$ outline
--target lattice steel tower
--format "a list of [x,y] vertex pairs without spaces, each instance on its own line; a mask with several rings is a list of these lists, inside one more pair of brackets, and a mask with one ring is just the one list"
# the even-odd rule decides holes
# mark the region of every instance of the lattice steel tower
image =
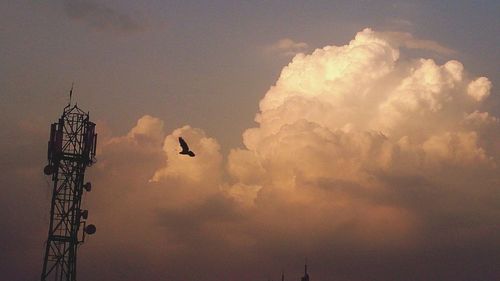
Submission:
[[84,183],[85,171],[95,160],[97,136],[95,132],[95,124],[89,120],[89,114],[84,112],[77,105],[71,106],[71,101],[64,109],[62,115],[57,122],[52,124],[50,130],[50,138],[48,144],[48,164],[44,169],[45,175],[51,175],[53,187],[48,235],[41,279],[43,281],[76,281],[76,267],[78,246],[85,241],[85,234],[93,234],[97,230],[93,224],[86,225],[86,221],[89,211],[81,209],[81,204],[83,192],[92,190],[90,182]]

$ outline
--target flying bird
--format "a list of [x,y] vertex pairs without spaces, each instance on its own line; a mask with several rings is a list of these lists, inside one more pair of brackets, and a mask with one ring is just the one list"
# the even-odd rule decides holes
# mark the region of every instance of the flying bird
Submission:
[[179,143],[182,149],[182,151],[178,154],[189,155],[190,157],[194,157],[195,155],[195,153],[189,149],[188,145],[187,144],[182,137],[179,137]]

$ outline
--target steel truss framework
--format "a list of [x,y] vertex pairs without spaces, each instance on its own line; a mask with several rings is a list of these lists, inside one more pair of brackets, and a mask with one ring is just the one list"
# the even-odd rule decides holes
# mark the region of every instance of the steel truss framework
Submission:
[[[53,186],[50,215],[50,221],[41,281],[76,281],[76,273],[77,251],[79,244],[84,242],[86,232],[91,234],[96,231],[93,225],[86,226],[85,220],[88,212],[81,209],[81,203],[84,190],[90,191],[90,183],[84,184],[85,169],[94,162],[97,137],[95,133],[95,124],[89,121],[89,114],[84,112],[76,106],[67,105],[57,123],[52,124],[48,148],[48,159],[49,163],[45,168],[44,173],[52,176]],[[88,227],[93,228],[89,232]]]

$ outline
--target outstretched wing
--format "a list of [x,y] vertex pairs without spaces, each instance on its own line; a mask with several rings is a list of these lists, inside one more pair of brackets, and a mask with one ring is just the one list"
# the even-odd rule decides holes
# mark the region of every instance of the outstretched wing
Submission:
[[185,152],[189,151],[189,148],[187,144],[183,139],[182,137],[179,137],[179,143],[181,147],[183,152]]

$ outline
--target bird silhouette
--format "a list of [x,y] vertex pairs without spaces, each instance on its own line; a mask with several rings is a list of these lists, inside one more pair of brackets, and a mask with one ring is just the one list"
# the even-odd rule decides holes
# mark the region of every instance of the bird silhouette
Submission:
[[182,149],[182,151],[178,154],[189,155],[190,157],[194,157],[195,155],[195,153],[189,149],[188,145],[187,144],[182,137],[179,137],[179,143]]

